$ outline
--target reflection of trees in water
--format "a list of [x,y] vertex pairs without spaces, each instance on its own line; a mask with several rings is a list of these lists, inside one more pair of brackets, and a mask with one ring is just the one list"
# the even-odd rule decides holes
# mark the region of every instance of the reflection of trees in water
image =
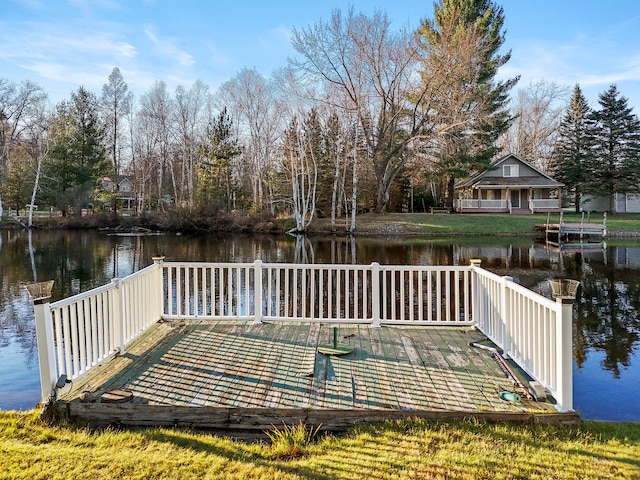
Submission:
[[579,367],[583,366],[591,349],[605,352],[604,368],[619,376],[622,367],[628,367],[640,337],[640,262],[632,267],[616,264],[616,259],[640,256],[638,247],[622,251],[614,247],[609,249],[606,258],[602,252],[575,252],[562,254],[549,251],[528,241],[500,243],[506,239],[439,239],[401,238],[254,236],[232,235],[187,237],[171,234],[143,237],[113,237],[97,232],[53,231],[34,231],[30,242],[26,231],[0,231],[0,347],[17,341],[27,357],[32,359],[36,356],[33,311],[23,286],[34,281],[55,280],[52,301],[69,296],[109,282],[113,276],[123,276],[150,264],[153,255],[163,255],[170,261],[247,262],[260,259],[266,262],[303,262],[349,264],[378,262],[382,264],[467,265],[470,258],[481,258],[483,266],[500,275],[510,275],[523,285],[549,295],[548,279],[556,276],[581,280],[574,312],[574,356]]
[[576,362],[580,369],[586,360],[588,350],[593,349],[604,352],[603,368],[612,372],[615,378],[619,378],[621,367],[629,367],[632,356],[640,338],[640,280],[638,276],[638,270],[614,265],[616,252],[615,247],[608,252],[606,262],[591,261],[582,270],[581,285],[574,309],[574,327],[575,331],[574,346]]

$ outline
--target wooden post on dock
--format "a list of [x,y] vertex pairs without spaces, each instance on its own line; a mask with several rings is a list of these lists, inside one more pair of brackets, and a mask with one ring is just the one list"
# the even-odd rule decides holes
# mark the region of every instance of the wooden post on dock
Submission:
[[39,367],[41,390],[41,400],[44,404],[54,391],[57,380],[53,325],[49,303],[53,281],[25,285],[27,290],[33,303],[36,328],[36,333]]

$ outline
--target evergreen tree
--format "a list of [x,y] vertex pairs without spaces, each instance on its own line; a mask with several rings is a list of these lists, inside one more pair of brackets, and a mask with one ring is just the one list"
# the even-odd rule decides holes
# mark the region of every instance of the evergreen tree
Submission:
[[618,92],[616,85],[611,85],[607,91],[599,95],[600,110],[594,111],[591,116],[594,123],[592,139],[593,145],[593,155],[587,165],[586,171],[585,192],[608,198],[610,202],[610,208],[612,212],[616,193],[640,193],[640,121],[632,112],[632,108],[627,106],[628,100]]
[[441,0],[434,4],[434,20],[424,20],[416,35],[418,48],[424,52],[422,76],[424,84],[431,84],[435,92],[432,105],[437,120],[438,132],[435,148],[438,173],[447,178],[447,204],[453,207],[453,191],[455,179],[469,175],[472,171],[486,169],[497,152],[495,145],[497,138],[506,131],[511,121],[508,105],[508,92],[518,82],[518,77],[502,81],[496,81],[497,70],[510,59],[510,51],[501,56],[498,51],[506,39],[503,32],[504,18],[503,9],[490,0]]
[[213,206],[217,208],[222,207],[228,213],[233,209],[238,191],[238,183],[234,178],[234,166],[233,162],[242,152],[238,140],[232,133],[233,123],[225,107],[215,120],[207,126],[206,140],[200,145],[198,152],[202,157],[199,167],[198,176],[199,182],[197,195],[200,206]]
[[91,202],[97,182],[111,171],[103,143],[104,129],[99,120],[98,111],[98,103],[96,97],[81,86],[78,91],[72,93],[70,102],[61,102],[57,107],[57,112],[53,122],[51,133],[55,143],[49,155],[48,175],[49,179],[48,186],[49,194],[65,216],[69,207],[84,208]]
[[580,211],[581,200],[587,178],[585,167],[590,163],[593,123],[591,117],[591,111],[580,87],[576,84],[572,98],[560,125],[558,134],[559,136],[554,148],[552,160],[552,173],[558,181],[563,182],[568,189],[572,191],[574,195],[576,212]]

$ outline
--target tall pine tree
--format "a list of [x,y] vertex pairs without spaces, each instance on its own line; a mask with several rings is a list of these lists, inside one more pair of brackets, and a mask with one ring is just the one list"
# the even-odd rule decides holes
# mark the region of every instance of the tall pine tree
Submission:
[[580,211],[581,200],[587,178],[585,166],[589,164],[592,153],[592,138],[593,122],[590,116],[591,110],[586,99],[583,94],[581,88],[576,84],[570,103],[559,127],[558,138],[554,148],[552,162],[552,172],[556,179],[564,183],[569,190],[574,194],[576,212]]
[[599,95],[600,110],[594,111],[591,116],[594,126],[592,139],[593,143],[593,155],[587,165],[587,175],[585,183],[585,192],[610,199],[610,211],[614,212],[615,193],[640,193],[640,121],[632,112],[632,108],[628,106],[628,100],[620,94],[615,85],[611,85],[607,91]]
[[98,114],[98,102],[96,96],[81,86],[78,91],[71,94],[71,101],[58,104],[51,131],[55,144],[49,153],[48,178],[46,185],[49,194],[65,216],[69,207],[84,208],[92,201],[97,181],[111,171],[103,142],[104,138],[104,127],[101,123]]
[[510,51],[502,55],[498,52],[506,39],[503,32],[504,18],[503,9],[491,0],[442,0],[434,4],[434,20],[424,20],[416,35],[418,48],[423,52],[422,82],[431,84],[436,93],[432,103],[439,130],[436,142],[436,165],[438,173],[447,179],[447,204],[453,207],[453,191],[456,178],[465,177],[473,171],[488,168],[496,152],[495,141],[508,128],[511,118],[508,108],[508,92],[518,82],[518,77],[502,81],[495,80],[498,71],[510,58]]

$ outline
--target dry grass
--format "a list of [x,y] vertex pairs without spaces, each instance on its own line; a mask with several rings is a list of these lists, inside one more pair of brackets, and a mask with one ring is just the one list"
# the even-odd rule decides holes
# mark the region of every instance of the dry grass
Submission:
[[640,425],[587,422],[578,428],[561,428],[535,425],[519,426],[473,422],[437,423],[420,421],[391,423],[357,429],[342,437],[328,437],[306,446],[304,457],[275,458],[269,443],[242,443],[204,433],[166,429],[153,429],[133,431],[95,430],[65,425],[51,426],[37,420],[34,413],[5,412],[0,414],[0,478],[13,479],[259,479],[426,479],[434,478],[489,479],[595,479],[640,478]]

